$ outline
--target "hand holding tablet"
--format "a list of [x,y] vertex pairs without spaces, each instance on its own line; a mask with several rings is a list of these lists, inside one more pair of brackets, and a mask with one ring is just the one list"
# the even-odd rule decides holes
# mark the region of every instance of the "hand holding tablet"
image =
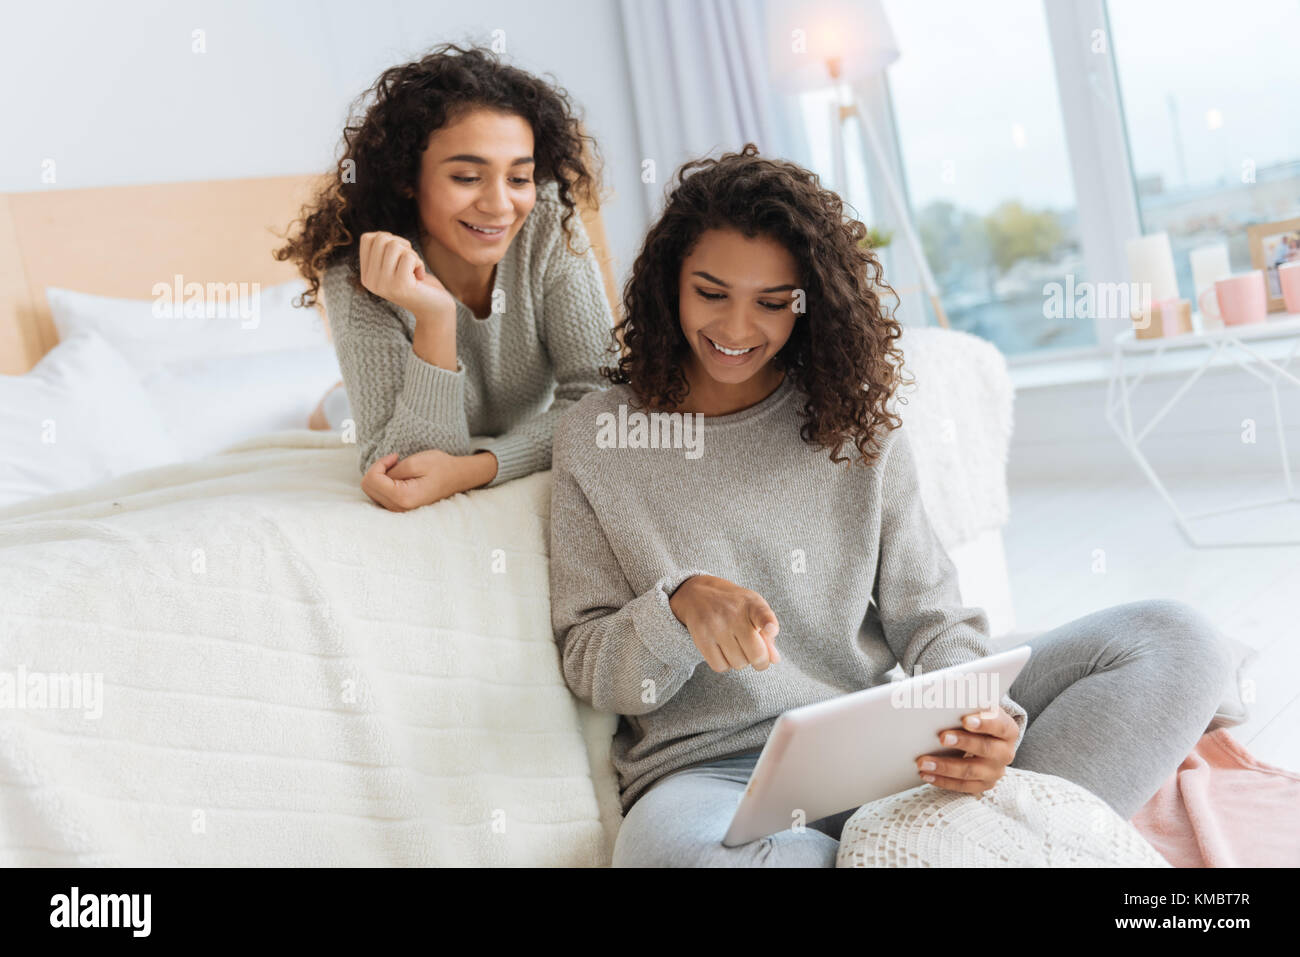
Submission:
[[[984,790],[984,781],[1015,741],[1000,736],[1012,720],[1000,710],[999,702],[1030,657],[1031,647],[1024,645],[1001,653],[786,711],[778,718],[758,760],[722,844],[735,846],[832,815],[913,787],[924,786],[919,777],[922,761],[934,760],[936,776],[962,781],[957,790]],[[999,736],[988,734],[982,718],[979,728],[971,727],[970,716],[993,709],[998,715],[992,719]],[[933,752],[933,744],[946,731],[956,735],[956,745]],[[962,767],[977,776],[960,777]],[[977,756],[963,759],[960,748]]]
[[946,747],[962,749],[963,757],[950,757],[937,753],[922,755],[916,759],[922,780],[937,787],[968,793],[980,793],[995,786],[1015,756],[1020,731],[1013,718],[1000,705],[993,709],[964,716],[962,727],[945,729],[938,734],[939,742]]

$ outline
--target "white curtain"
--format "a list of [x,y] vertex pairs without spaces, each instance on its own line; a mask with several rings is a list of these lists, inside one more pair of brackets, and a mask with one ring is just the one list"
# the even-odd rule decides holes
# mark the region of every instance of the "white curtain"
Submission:
[[736,150],[753,141],[765,155],[794,158],[795,150],[783,106],[775,101],[769,74],[764,3],[757,0],[620,0],[625,48],[632,85],[647,209],[651,217],[657,215],[666,185],[679,164],[704,155]]
[[[842,191],[846,184],[834,184],[830,169],[815,169],[797,95],[780,91],[773,77],[771,30],[779,29],[791,10],[803,7],[795,0],[620,0],[625,48],[634,99],[646,213],[653,220],[661,206],[665,185],[681,162],[708,154],[739,149],[745,142],[755,142],[763,154],[788,159],[821,173],[824,184]],[[866,207],[857,211],[868,224],[894,233],[894,242],[881,253],[887,281],[902,291],[898,318],[907,325],[927,323],[925,299],[919,289],[919,273],[906,251],[895,213],[882,190],[874,161],[866,156],[870,194]],[[854,84],[861,108],[872,116],[896,176],[902,177],[884,73]],[[646,173],[646,161],[653,162],[653,178]],[[845,130],[846,136],[855,135],[852,122]],[[885,16],[877,3],[877,17]]]

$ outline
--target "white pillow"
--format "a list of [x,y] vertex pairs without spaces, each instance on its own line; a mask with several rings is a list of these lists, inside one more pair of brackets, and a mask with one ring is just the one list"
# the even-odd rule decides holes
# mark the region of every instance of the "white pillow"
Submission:
[[307,428],[309,419],[324,392],[341,378],[334,347],[328,344],[305,349],[283,350],[246,355],[200,359],[161,365],[144,377],[141,384],[169,430],[172,444],[188,459],[211,455],[233,444],[274,431]]
[[61,341],[83,332],[97,332],[143,373],[151,372],[166,363],[312,347],[329,343],[323,323],[316,309],[294,307],[291,300],[306,288],[301,280],[263,289],[245,285],[214,286],[186,291],[184,283],[173,281],[159,283],[155,299],[133,300],[98,296],[52,287],[45,289],[53,319]]
[[137,374],[124,358],[100,336],[81,334],[58,344],[28,374],[0,378],[0,507],[36,496],[82,487],[102,479],[176,460],[166,428],[139,383]]
[[860,806],[841,827],[836,867],[965,867],[969,868],[1082,867],[1169,868],[1169,864],[1130,821],[1124,819],[1105,801],[1082,786],[1057,776],[1009,767],[993,788],[977,795],[921,785]]

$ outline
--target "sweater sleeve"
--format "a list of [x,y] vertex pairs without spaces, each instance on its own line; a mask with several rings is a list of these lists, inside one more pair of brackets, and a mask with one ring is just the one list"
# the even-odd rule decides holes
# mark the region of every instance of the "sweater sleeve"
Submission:
[[652,712],[675,695],[704,660],[685,626],[675,617],[668,600],[685,580],[704,571],[683,569],[663,576],[647,591],[637,596],[629,585],[591,505],[558,451],[553,471],[550,542],[550,583],[553,632],[559,647],[565,681],[572,692],[598,710],[629,716]]
[[[906,427],[893,431],[891,443],[883,453],[880,543],[873,600],[886,641],[907,676],[928,672],[992,655],[987,616],[982,608],[963,606],[956,569],[929,522],[921,496],[914,456]],[[1028,713],[1005,693],[999,702],[1015,721],[1023,739]]]
[[429,449],[438,449],[460,456],[471,451],[465,408],[465,374],[462,366],[455,373],[429,363],[416,356],[397,307],[352,287],[346,266],[335,266],[327,270],[324,286],[326,311],[356,429],[361,472],[365,471],[378,459],[394,451],[403,457]]
[[581,257],[568,250],[565,235],[556,215],[544,269],[539,317],[541,339],[557,383],[551,406],[496,437],[475,437],[469,441],[474,450],[492,451],[498,461],[498,472],[489,487],[551,467],[553,430],[564,412],[587,393],[605,387],[599,368],[612,360],[610,332],[613,322],[599,267],[579,217],[575,214],[572,223],[575,249],[586,249]]

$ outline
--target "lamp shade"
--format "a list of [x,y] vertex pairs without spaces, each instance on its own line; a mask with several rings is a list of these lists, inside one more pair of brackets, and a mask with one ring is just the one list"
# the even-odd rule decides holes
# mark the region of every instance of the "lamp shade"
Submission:
[[769,56],[774,82],[782,91],[796,93],[828,87],[837,82],[831,67],[839,71],[838,79],[850,82],[878,73],[899,57],[899,52],[881,0],[768,0]]

